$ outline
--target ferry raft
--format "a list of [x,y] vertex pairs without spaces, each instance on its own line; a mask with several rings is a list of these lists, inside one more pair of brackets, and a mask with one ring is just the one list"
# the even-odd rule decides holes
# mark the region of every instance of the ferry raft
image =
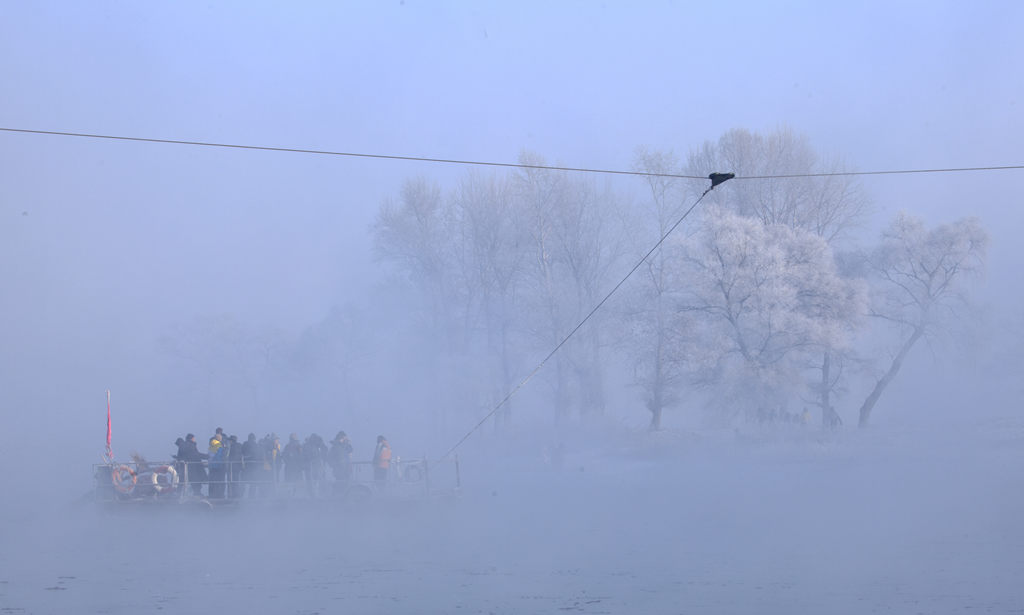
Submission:
[[192,480],[188,470],[195,462],[165,461],[149,462],[137,457],[133,462],[97,464],[93,466],[94,487],[93,499],[102,508],[110,510],[172,509],[183,508],[210,511],[266,506],[291,507],[323,505],[349,507],[370,506],[379,501],[421,501],[452,500],[458,498],[461,488],[461,476],[458,456],[440,462],[431,462],[426,458],[392,460],[386,478],[375,480],[373,462],[351,462],[350,477],[342,480],[329,477],[330,470],[326,468],[307,473],[302,480],[289,482],[282,479],[280,464],[262,471],[246,473],[243,467],[228,468],[222,480]]

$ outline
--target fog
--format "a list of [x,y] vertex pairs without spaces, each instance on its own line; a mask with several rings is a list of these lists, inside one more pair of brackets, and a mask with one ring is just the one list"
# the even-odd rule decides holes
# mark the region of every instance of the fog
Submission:
[[[1021,169],[759,180],[743,176],[1023,165],[1019,28],[1024,10],[1015,4],[856,7],[591,3],[483,5],[405,1],[370,5],[38,4],[0,8],[0,127],[410,157],[690,175],[734,171],[558,352],[541,362],[709,186],[704,180],[277,152],[0,131],[0,379],[7,468],[0,479],[0,611],[14,613],[189,611],[210,607],[267,612],[472,613],[1021,612],[1024,417],[1020,415],[1022,318]],[[382,488],[365,507],[301,497],[253,498],[206,513],[187,505],[101,507],[92,501],[94,464],[103,463],[108,389],[115,460],[170,461],[176,438],[195,433],[202,453],[217,426],[240,437],[349,433],[357,462],[370,461],[377,435],[386,434],[397,457],[431,459],[433,484],[445,497],[401,499]],[[750,302],[722,292],[746,287]]]

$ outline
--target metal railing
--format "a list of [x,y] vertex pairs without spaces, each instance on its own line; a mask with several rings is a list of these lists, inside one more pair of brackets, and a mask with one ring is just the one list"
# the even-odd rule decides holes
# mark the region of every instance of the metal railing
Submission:
[[355,461],[332,466],[322,461],[289,465],[280,459],[231,461],[212,464],[208,461],[136,461],[93,465],[95,500],[102,502],[133,501],[179,501],[198,498],[213,501],[235,501],[260,498],[319,499],[338,498],[365,499],[381,493],[430,496],[435,493],[431,484],[431,471],[442,465],[451,465],[454,469],[454,492],[460,488],[461,478],[457,456],[441,464],[429,462],[427,458],[411,459],[394,458],[383,472],[370,461]]

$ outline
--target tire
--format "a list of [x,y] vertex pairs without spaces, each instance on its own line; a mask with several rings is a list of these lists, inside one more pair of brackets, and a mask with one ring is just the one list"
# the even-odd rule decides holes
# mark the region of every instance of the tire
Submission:
[[136,486],[137,478],[136,472],[127,465],[118,465],[111,470],[111,479],[114,489],[119,493],[123,495],[130,495]]
[[[173,492],[177,487],[179,481],[177,472],[173,466],[165,465],[159,467],[150,474],[152,487],[157,494],[168,492]],[[160,483],[160,477],[166,477],[166,482]]]

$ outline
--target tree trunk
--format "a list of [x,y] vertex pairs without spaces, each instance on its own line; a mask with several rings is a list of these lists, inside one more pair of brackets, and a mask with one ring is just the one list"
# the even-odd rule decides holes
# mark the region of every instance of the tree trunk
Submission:
[[[504,391],[512,391],[511,362],[509,354],[508,329],[507,321],[503,307],[502,314],[503,320],[501,330],[501,368],[502,386]],[[503,415],[503,422],[505,427],[508,428],[511,422],[512,412],[512,401],[510,398],[501,411]]]
[[830,353],[825,351],[821,371],[822,373],[820,399],[822,426],[827,428],[833,425],[833,411],[830,404]]
[[891,364],[889,369],[877,383],[871,393],[864,402],[861,407],[859,413],[859,427],[867,427],[872,410],[881,394],[891,382],[900,369],[903,361],[910,350],[920,338],[923,334],[923,327],[917,326],[914,330],[911,336],[903,345]]
[[822,375],[819,405],[821,409],[822,426],[826,428],[833,429],[842,425],[842,421],[835,409],[830,403],[831,389],[831,354],[825,351],[821,369]]
[[661,422],[662,412],[663,408],[659,405],[658,406],[650,408],[651,414],[651,420],[649,428],[650,431],[657,431],[661,429]]

